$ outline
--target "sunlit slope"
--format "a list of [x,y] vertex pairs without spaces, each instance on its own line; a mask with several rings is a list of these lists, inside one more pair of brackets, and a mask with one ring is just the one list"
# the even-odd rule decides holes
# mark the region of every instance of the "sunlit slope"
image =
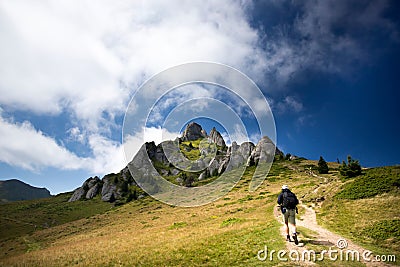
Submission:
[[[254,167],[248,169],[243,177],[232,191],[217,201],[200,207],[182,208],[169,206],[147,197],[107,210],[99,208],[96,214],[89,214],[85,217],[44,229],[38,228],[31,232],[2,238],[0,265],[61,266],[82,265],[168,266],[191,266],[195,265],[216,266],[259,266],[260,262],[257,258],[257,252],[267,245],[270,250],[285,249],[285,242],[280,233],[281,224],[273,217],[273,210],[276,205],[276,198],[282,184],[288,184],[305,204],[316,208],[319,221],[330,229],[338,232],[343,231],[347,238],[353,239],[361,244],[368,243],[371,250],[398,253],[399,238],[395,232],[383,242],[355,237],[361,233],[368,235],[370,231],[361,232],[365,223],[357,219],[357,212],[350,212],[354,209],[359,210],[359,201],[366,201],[370,207],[376,207],[378,214],[372,224],[390,220],[398,220],[398,211],[394,209],[394,204],[399,203],[399,196],[396,190],[359,200],[342,199],[337,196],[340,191],[354,180],[347,181],[340,178],[335,164],[330,164],[331,170],[329,174],[317,176],[313,169],[317,162],[302,160],[275,162],[267,178],[259,189],[249,193],[248,188]],[[343,230],[341,224],[345,218],[356,227],[354,232]],[[95,200],[80,202],[93,211],[98,204]],[[274,261],[266,261],[261,264],[268,266],[285,265],[274,258]],[[349,212],[342,213],[340,209],[331,209],[337,203]],[[25,211],[27,219],[35,210],[35,206]],[[9,224],[9,229],[1,231],[13,231],[13,226]],[[300,216],[304,212],[300,208]]]

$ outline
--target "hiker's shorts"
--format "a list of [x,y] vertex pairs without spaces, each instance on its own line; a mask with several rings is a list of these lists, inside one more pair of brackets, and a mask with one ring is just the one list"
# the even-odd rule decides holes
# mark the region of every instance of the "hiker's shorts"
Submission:
[[289,223],[295,225],[295,216],[296,212],[295,209],[286,209],[286,211],[283,215],[283,219],[285,224]]

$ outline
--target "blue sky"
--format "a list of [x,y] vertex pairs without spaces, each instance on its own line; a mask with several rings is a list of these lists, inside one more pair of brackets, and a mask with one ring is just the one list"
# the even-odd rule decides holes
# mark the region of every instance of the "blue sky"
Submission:
[[[44,1],[37,3],[9,0],[0,2],[0,179],[17,178],[35,186],[46,187],[54,194],[75,189],[89,176],[102,176],[110,172],[117,172],[126,165],[122,143],[122,130],[125,111],[143,83],[161,71],[180,64],[196,61],[211,61],[232,66],[252,79],[268,101],[275,119],[277,146],[285,152],[317,160],[321,154],[328,161],[343,160],[350,154],[365,166],[378,166],[399,164],[399,135],[400,61],[400,9],[397,1],[369,0],[350,1],[316,0],[294,1],[112,1]],[[176,90],[162,98],[153,113],[162,117],[178,106],[183,110],[207,111],[211,110],[221,114],[225,113],[206,99],[222,100],[238,114],[245,115],[250,113],[241,102],[221,89],[202,86],[196,89]],[[256,138],[257,129],[250,114],[245,120],[251,141]],[[147,137],[158,140],[160,132],[156,124],[148,124]],[[143,141],[139,134],[144,128],[138,127],[137,132],[132,132],[132,145],[139,147]],[[185,126],[180,123],[173,129],[167,129],[163,138],[172,138]],[[145,92],[149,96],[158,92],[156,88]],[[230,126],[216,123],[219,131]],[[211,130],[212,124],[204,122],[207,132]],[[241,96],[252,95],[244,89]],[[257,105],[254,97],[248,105]],[[234,136],[241,139],[238,131]],[[140,111],[140,103],[135,104]]]

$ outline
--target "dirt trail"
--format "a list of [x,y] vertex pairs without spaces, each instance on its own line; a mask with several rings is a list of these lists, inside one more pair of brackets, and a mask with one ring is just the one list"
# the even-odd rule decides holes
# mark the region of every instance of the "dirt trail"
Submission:
[[[303,204],[299,204],[305,209],[305,214],[300,218],[296,218],[296,224],[303,227],[311,230],[317,233],[316,236],[310,239],[302,238],[301,232],[299,236],[299,245],[297,246],[292,242],[287,242],[287,251],[295,250],[298,251],[300,256],[306,251],[311,249],[307,249],[307,243],[311,244],[323,246],[325,250],[337,250],[338,252],[331,257],[339,256],[336,262],[340,262],[340,247],[343,247],[343,261],[345,264],[346,256],[346,251],[358,251],[360,256],[360,261],[368,266],[393,266],[381,262],[373,261],[374,257],[372,254],[369,256],[370,262],[364,260],[362,255],[367,250],[340,236],[318,225],[315,211],[311,208]],[[274,217],[282,223],[281,232],[284,239],[286,237],[285,228],[282,221],[282,215],[278,209],[274,209]],[[315,262],[307,260],[307,256],[306,259],[295,262],[301,266],[309,266],[316,265]],[[329,254],[324,254],[324,258],[329,260]],[[317,253],[316,258],[317,260],[323,256]],[[349,254],[349,258],[351,259],[351,254]]]

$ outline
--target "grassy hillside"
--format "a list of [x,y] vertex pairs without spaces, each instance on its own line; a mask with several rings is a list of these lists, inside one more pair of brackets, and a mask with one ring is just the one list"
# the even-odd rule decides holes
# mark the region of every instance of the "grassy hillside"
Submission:
[[320,212],[318,217],[321,223],[331,229],[346,236],[372,250],[381,253],[396,253],[399,258],[400,252],[400,213],[399,209],[400,199],[400,166],[394,166],[392,167],[384,167],[364,170],[363,174],[353,179],[347,180],[344,184],[339,186],[336,190],[332,190],[320,208]]
[[64,193],[51,198],[13,202],[0,205],[0,257],[17,254],[23,251],[27,251],[32,249],[29,238],[33,234],[48,229],[84,218],[88,218],[94,215],[103,213],[113,207],[110,203],[103,202],[99,198],[88,201],[80,201],[71,203],[67,202],[72,193]]
[[[366,198],[353,200],[341,197],[340,192],[344,190],[358,179],[344,180],[337,174],[337,164],[330,164],[331,172],[321,178],[310,175],[309,168],[316,165],[316,161],[297,160],[276,162],[263,185],[256,192],[249,192],[248,187],[254,168],[248,169],[242,179],[232,191],[217,201],[201,207],[187,208],[172,207],[156,201],[148,197],[117,207],[112,207],[97,200],[67,203],[68,195],[62,195],[50,200],[42,200],[9,204],[0,207],[2,213],[15,220],[21,220],[21,223],[10,223],[1,229],[0,250],[0,265],[32,265],[55,266],[86,265],[109,266],[121,265],[128,266],[261,266],[292,266],[292,264],[279,262],[276,257],[271,261],[260,262],[257,258],[257,252],[267,245],[269,251],[284,249],[286,245],[280,233],[281,224],[272,216],[276,203],[276,198],[283,183],[288,184],[306,205],[315,206],[318,212],[318,219],[327,227],[343,234],[347,237],[360,243],[367,244],[371,250],[382,253],[399,253],[399,239],[396,230],[399,213],[395,208],[399,202],[399,195],[395,185],[387,192]],[[360,219],[371,207],[376,214],[366,222]],[[33,223],[37,225],[54,220],[58,222],[44,227],[31,228]],[[367,170],[365,177],[376,176],[381,170]],[[389,235],[381,235],[383,229],[393,229]],[[309,234],[306,229],[300,229],[302,237]],[[300,216],[304,212],[300,208]]]

